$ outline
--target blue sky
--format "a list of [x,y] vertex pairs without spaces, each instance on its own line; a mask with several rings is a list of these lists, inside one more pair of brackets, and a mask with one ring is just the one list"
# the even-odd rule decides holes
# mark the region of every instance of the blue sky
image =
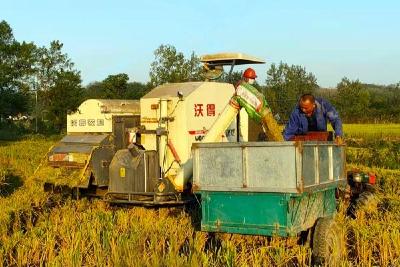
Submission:
[[226,51],[244,52],[266,60],[268,64],[254,66],[259,76],[259,82],[264,83],[267,70],[271,63],[284,62],[303,66],[315,75],[319,84],[325,87],[334,87],[344,76],[369,83],[386,84],[400,82],[400,1],[235,1],[213,1],[209,0],[195,1],[83,1],[27,1],[0,1],[0,20],[6,20],[13,29],[17,41],[32,41],[40,46],[47,45],[53,40],[60,40],[64,45],[64,50],[80,70],[84,84],[105,79],[110,74],[127,73],[132,80],[144,82],[149,80],[148,73],[154,57],[153,52],[161,44],[171,44],[187,56],[193,51],[198,55]]

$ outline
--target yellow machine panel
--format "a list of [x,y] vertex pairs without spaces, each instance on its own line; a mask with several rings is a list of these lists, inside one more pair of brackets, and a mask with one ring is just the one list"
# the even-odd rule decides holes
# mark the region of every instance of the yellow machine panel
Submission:
[[140,104],[138,100],[122,100],[90,99],[83,102],[75,113],[67,115],[67,133],[109,133],[113,132],[113,121],[112,123],[113,116],[128,115],[140,115]]
[[[140,100],[141,112],[141,124],[145,129],[145,133],[141,135],[141,144],[148,150],[159,150],[160,160],[160,164],[166,176],[174,176],[181,165],[184,165],[191,156],[191,149],[192,143],[202,141],[207,132],[225,107],[234,93],[234,88],[233,84],[212,82],[191,82],[189,83],[177,83],[162,85],[155,88]],[[224,142],[231,141],[236,141],[238,132],[235,120],[225,132],[218,141]],[[240,123],[241,127],[240,134],[240,141],[247,141],[248,123],[247,114],[241,111]],[[159,141],[154,131],[158,128],[163,128],[167,129],[168,134],[159,136]]]

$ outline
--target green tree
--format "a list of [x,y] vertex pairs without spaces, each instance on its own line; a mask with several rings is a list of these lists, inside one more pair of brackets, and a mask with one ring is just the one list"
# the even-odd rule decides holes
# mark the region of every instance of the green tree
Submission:
[[129,77],[127,74],[123,73],[121,74],[114,75],[110,75],[103,81],[104,93],[103,95],[105,99],[106,98],[111,99],[126,98]]
[[132,83],[128,83],[128,85],[126,97],[128,99],[139,99],[151,90],[151,86],[148,82],[148,84],[146,84],[138,82],[130,82]]
[[[341,96],[338,89],[319,89],[316,94],[325,98],[332,102],[340,113],[343,120],[347,122],[383,123],[392,122],[400,122],[400,87],[396,87],[396,84],[390,85],[385,85],[365,84],[355,81],[350,81],[345,78],[338,85],[341,89]],[[353,107],[349,108],[349,107],[355,105],[357,110],[352,110]],[[353,89],[359,87],[358,91]],[[366,112],[361,112],[358,110],[364,110]],[[350,86],[355,92],[349,89]],[[354,114],[353,112],[359,112]]]
[[347,122],[359,122],[363,120],[367,116],[368,112],[368,108],[370,103],[370,94],[362,84],[359,80],[352,81],[345,77],[341,81],[337,86],[337,94],[335,103],[340,113],[342,118]]
[[76,71],[73,69],[74,65],[69,58],[67,54],[62,52],[63,45],[60,41],[56,40],[51,42],[49,48],[43,47],[38,48],[36,53],[37,61],[35,66],[35,70],[38,86],[40,90],[45,92],[55,85],[55,83],[58,78],[58,76],[61,72]]
[[66,117],[68,112],[75,111],[81,103],[83,99],[83,89],[81,85],[81,78],[79,73],[74,71],[61,71],[56,74],[53,86],[48,90],[47,95],[49,99],[46,106],[47,110],[48,110],[50,119],[53,121],[53,124],[58,131],[60,131],[65,127],[66,123]]
[[182,52],[177,52],[175,47],[171,45],[162,45],[154,51],[155,59],[152,63],[150,71],[150,82],[153,87],[161,84],[168,83],[178,82],[197,81],[202,80],[201,74],[202,72],[202,67],[199,59],[193,52],[190,57],[191,58],[186,59]]
[[35,89],[39,97],[39,111],[46,110],[59,130],[65,119],[66,111],[75,109],[78,106],[83,95],[81,84],[80,73],[72,67],[74,66],[67,54],[62,52],[63,43],[56,41],[51,42],[49,47],[37,47],[34,43],[18,42],[14,37],[11,28],[7,22],[1,20],[0,25],[0,117],[28,111],[29,106],[36,108],[35,98],[31,91]]
[[370,95],[369,108],[369,112],[364,114],[364,116],[368,117],[369,121],[374,122],[383,122],[381,123],[390,122],[400,122],[400,84],[394,84],[389,86],[373,85],[365,85],[367,90]]
[[88,85],[86,89],[86,98],[109,99],[139,99],[151,89],[150,84],[145,84],[138,82],[128,82],[129,78],[127,74],[121,73],[122,74],[110,75],[107,78],[100,82],[95,82]]
[[88,99],[104,99],[104,89],[103,82],[95,81],[97,82],[93,82],[87,85],[85,89],[85,98]]
[[75,110],[83,99],[84,95],[84,91],[82,90],[80,72],[74,69],[74,64],[69,58],[67,54],[62,51],[63,45],[60,41],[54,41],[50,43],[49,48],[45,47],[39,47],[36,54],[37,60],[34,69],[34,77],[36,81],[36,87],[38,91],[39,99],[39,113],[46,112],[51,124],[58,130],[61,130],[65,126],[66,112]]
[[199,57],[193,52],[192,52],[190,56],[190,58],[186,59],[185,62],[184,69],[186,73],[186,77],[187,81],[199,81],[203,80],[203,71],[204,71]]
[[243,72],[239,71],[232,71],[232,72],[229,76],[229,73],[225,72],[223,72],[221,76],[218,80],[220,80],[222,82],[231,83],[235,85],[242,79]]
[[318,87],[315,76],[311,72],[307,72],[304,67],[297,65],[289,65],[281,62],[279,65],[272,64],[267,73],[266,87],[264,91],[267,101],[270,105],[274,113],[279,113],[282,120],[286,121],[297,102],[298,98],[303,94],[308,93],[314,94]]
[[30,87],[29,76],[32,72],[32,66],[34,62],[34,54],[36,50],[36,46],[32,43],[20,43],[14,39],[12,30],[8,23],[4,20],[0,22],[0,117],[4,117],[27,111],[29,102],[29,96],[28,92]]

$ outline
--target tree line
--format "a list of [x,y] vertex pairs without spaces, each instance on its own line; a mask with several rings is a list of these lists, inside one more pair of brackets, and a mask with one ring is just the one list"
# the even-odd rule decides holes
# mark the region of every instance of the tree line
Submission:
[[343,121],[347,123],[400,123],[400,83],[389,85],[383,85],[365,84],[358,80],[351,80],[345,77],[337,84],[336,88],[322,88],[318,85],[314,74],[307,72],[304,67],[296,65],[289,65],[282,62],[278,64],[272,64],[267,73],[266,85],[259,87],[264,93],[271,106],[274,113],[277,113],[283,122],[287,121],[292,109],[294,108],[300,96],[306,93],[310,93],[318,97],[322,97],[330,101],[338,111]]
[[[146,83],[131,81],[126,73],[113,74],[100,81],[93,82],[85,86],[82,85],[81,74],[67,54],[63,52],[63,44],[57,40],[53,41],[47,46],[38,46],[32,42],[17,41],[9,24],[3,20],[0,25],[0,127],[10,123],[10,118],[17,118],[27,114],[30,119],[30,127],[33,128],[32,118],[36,118],[41,131],[51,130],[57,132],[61,131],[65,126],[67,112],[72,112],[86,99],[94,98],[105,99],[139,99],[153,88],[164,83],[196,81],[204,81],[204,72],[199,58],[194,52],[187,58],[172,45],[161,45],[154,52],[154,60],[151,64],[149,72],[150,81]],[[336,89],[325,89],[318,86],[316,76],[301,66],[282,63],[272,64],[267,71],[267,78],[264,85],[256,83],[256,87],[264,93],[273,111],[283,124],[286,121],[298,98],[305,93],[309,93],[326,98],[334,104],[345,122],[400,122],[400,83],[386,86],[368,84],[364,84],[358,80],[351,80],[344,78],[338,83]],[[233,72],[230,78],[225,74],[220,77],[218,81],[229,82],[237,82],[241,76],[241,72]]]

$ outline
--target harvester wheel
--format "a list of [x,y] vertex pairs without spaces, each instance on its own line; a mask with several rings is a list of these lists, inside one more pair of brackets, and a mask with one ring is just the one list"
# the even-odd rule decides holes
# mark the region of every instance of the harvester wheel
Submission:
[[336,266],[342,255],[342,244],[340,236],[340,230],[336,222],[330,217],[324,217],[318,219],[316,223],[313,235],[312,246],[312,252],[313,264],[316,266]]

